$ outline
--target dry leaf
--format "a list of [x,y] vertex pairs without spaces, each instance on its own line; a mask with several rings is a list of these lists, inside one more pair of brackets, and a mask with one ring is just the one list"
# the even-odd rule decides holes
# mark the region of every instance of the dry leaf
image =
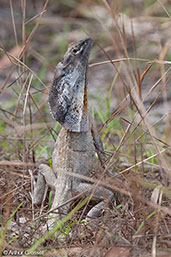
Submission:
[[130,255],[130,249],[123,247],[113,247],[106,255],[105,257],[129,257]]

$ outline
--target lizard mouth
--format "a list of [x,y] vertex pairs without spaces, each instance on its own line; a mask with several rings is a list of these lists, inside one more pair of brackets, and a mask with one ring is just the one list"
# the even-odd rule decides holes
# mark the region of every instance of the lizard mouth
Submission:
[[82,47],[82,56],[87,57],[87,59],[88,59],[90,52],[93,42],[94,41],[90,38],[87,38],[85,39],[81,41],[80,40],[80,44]]

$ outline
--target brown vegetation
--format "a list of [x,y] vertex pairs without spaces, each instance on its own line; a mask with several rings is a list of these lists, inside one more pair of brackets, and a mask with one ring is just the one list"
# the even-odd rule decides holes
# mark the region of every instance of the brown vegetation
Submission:
[[[171,53],[170,49],[171,43],[170,32],[171,18],[169,0],[151,1],[88,1],[84,0],[60,1],[11,1],[2,0],[0,4],[1,37],[0,80],[0,168],[1,176],[0,180],[1,226],[0,251],[4,250],[21,253],[32,246],[31,251],[37,251],[37,256],[96,256],[117,257],[137,256],[167,257],[171,256],[171,179],[170,152],[171,110],[170,106],[171,96],[170,77]],[[85,215],[90,207],[86,201],[81,209],[79,205],[84,198],[75,200],[72,206],[79,210],[73,213],[72,217],[66,218],[57,231],[66,238],[63,242],[55,240],[50,234],[44,235],[39,231],[40,221],[46,223],[45,215],[49,209],[50,201],[46,200],[41,207],[32,205],[30,193],[32,191],[30,169],[36,177],[38,165],[43,162],[51,164],[51,155],[54,143],[60,128],[51,117],[47,104],[48,89],[53,76],[53,71],[56,64],[63,56],[69,42],[87,37],[87,35],[95,41],[91,56],[91,63],[89,69],[89,101],[90,109],[96,119],[108,157],[104,174],[106,178],[105,185],[113,189],[115,197],[111,207],[106,201],[106,208],[99,219],[88,222],[84,222]],[[90,181],[96,185],[101,181]]]

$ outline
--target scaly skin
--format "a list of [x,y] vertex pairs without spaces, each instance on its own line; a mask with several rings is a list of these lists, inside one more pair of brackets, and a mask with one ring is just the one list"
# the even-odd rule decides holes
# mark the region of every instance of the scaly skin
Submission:
[[[70,46],[62,61],[57,66],[53,84],[50,91],[49,100],[52,113],[54,117],[63,127],[60,132],[56,141],[52,157],[52,169],[46,165],[41,164],[39,170],[37,183],[36,183],[33,195],[33,202],[39,205],[42,201],[46,183],[47,184],[54,189],[54,198],[52,206],[52,209],[56,208],[68,200],[74,195],[83,192],[89,188],[91,184],[80,179],[80,178],[66,174],[68,172],[74,173],[88,177],[91,177],[97,166],[100,165],[100,161],[96,157],[96,152],[102,161],[102,157],[103,147],[99,136],[97,132],[93,121],[89,117],[87,106],[87,88],[86,79],[87,75],[88,59],[92,43],[92,39],[86,39]],[[109,199],[113,196],[112,192],[101,187],[97,187],[94,192],[95,197],[102,201],[105,194]],[[54,214],[58,220],[62,217],[58,214]],[[51,226],[53,222],[51,219],[48,224]],[[69,206],[70,205],[65,205],[66,212]]]

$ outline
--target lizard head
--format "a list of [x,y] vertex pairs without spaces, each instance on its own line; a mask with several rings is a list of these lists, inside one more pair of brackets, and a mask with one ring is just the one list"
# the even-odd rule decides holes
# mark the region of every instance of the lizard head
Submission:
[[57,64],[53,83],[50,90],[49,97],[49,102],[52,114],[55,119],[65,128],[70,131],[75,132],[87,131],[88,129],[87,102],[87,90],[86,83],[88,63],[89,56],[92,45],[92,40],[90,38],[74,43],[70,44],[66,53],[62,61]]

